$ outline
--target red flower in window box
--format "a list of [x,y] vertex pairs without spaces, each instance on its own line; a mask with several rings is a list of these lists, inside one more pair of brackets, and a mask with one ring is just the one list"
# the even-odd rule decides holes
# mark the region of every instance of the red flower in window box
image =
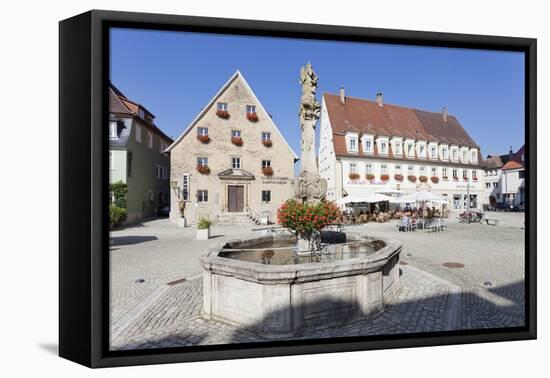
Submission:
[[463,181],[468,181],[468,178],[467,177],[463,177]]
[[257,122],[259,118],[256,112],[248,112],[246,115],[247,119],[252,122]]
[[211,139],[210,138],[208,135],[198,135],[197,138],[199,141],[205,144],[209,143]]
[[448,180],[448,176],[443,176],[442,179],[444,180]]
[[437,176],[433,176],[432,175],[431,180],[433,183],[437,183],[439,182],[439,178]]
[[273,174],[273,168],[271,167],[263,167],[262,169],[262,173],[266,176],[272,176]]
[[219,118],[225,119],[228,119],[230,116],[229,112],[226,110],[218,110],[217,109],[216,114]]
[[351,173],[347,176],[352,180],[356,180],[360,178],[360,175],[356,173]]
[[271,147],[273,143],[272,144],[272,140],[268,139],[267,140],[263,140],[262,143],[265,147]]
[[381,174],[381,180],[384,181],[388,181],[390,178],[391,177],[387,174],[383,174],[382,176]]
[[242,137],[233,136],[232,138],[231,136],[231,141],[234,145],[238,146],[242,146],[243,145],[243,141]]
[[474,176],[473,181],[478,181],[478,179],[479,178],[475,177]]
[[375,179],[375,175],[373,174],[366,174],[366,179],[370,181],[374,180]]
[[428,177],[426,176],[420,176],[419,179],[419,181],[424,183],[428,181]]
[[404,179],[403,175],[399,174],[395,174],[394,177],[395,180],[398,181],[403,181],[403,177]]
[[206,175],[210,174],[211,170],[210,169],[207,165],[198,165],[197,167],[197,171],[202,174],[205,175]]
[[417,177],[413,175],[410,175],[407,177],[410,182],[415,182],[417,181]]

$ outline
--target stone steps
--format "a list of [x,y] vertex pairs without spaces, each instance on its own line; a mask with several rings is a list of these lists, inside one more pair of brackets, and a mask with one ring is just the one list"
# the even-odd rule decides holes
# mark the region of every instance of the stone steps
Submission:
[[216,224],[221,226],[242,225],[255,225],[254,221],[250,218],[248,213],[224,213],[217,219]]

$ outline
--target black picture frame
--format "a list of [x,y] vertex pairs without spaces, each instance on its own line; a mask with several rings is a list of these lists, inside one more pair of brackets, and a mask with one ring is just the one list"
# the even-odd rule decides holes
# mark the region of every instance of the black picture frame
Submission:
[[[59,356],[89,367],[102,367],[258,357],[456,344],[535,339],[537,334],[536,301],[536,82],[537,39],[397,30],[198,17],[93,10],[60,22],[59,85],[59,136],[59,214]],[[108,167],[107,140],[108,100],[109,32],[111,27],[299,38],[496,50],[525,52],[525,110],[526,172],[525,259],[525,321],[525,327],[478,330],[294,341],[286,341],[147,350],[109,351],[108,342],[108,206],[108,175],[104,174]]]

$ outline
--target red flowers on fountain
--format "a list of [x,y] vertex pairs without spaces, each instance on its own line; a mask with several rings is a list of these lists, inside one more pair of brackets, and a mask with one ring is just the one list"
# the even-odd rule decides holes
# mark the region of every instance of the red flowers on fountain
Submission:
[[211,139],[210,138],[208,135],[198,135],[197,138],[199,141],[205,144],[209,143]]
[[404,179],[403,175],[399,174],[395,174],[394,177],[395,180],[398,181],[403,181],[403,177]]
[[262,173],[266,176],[272,176],[273,174],[273,168],[271,167],[263,167],[262,169]]
[[419,179],[419,181],[424,183],[428,181],[428,177],[426,176],[420,176]]
[[417,177],[413,175],[410,175],[407,177],[409,181],[414,183],[415,182],[417,181]]
[[384,181],[388,181],[390,178],[391,177],[387,174],[383,174],[382,176],[381,174],[381,180]]
[[432,176],[431,179],[432,183],[436,183],[435,184],[439,182],[439,178],[436,176]]
[[252,122],[257,122],[258,120],[258,116],[256,112],[248,112],[246,115],[247,119]]
[[320,230],[325,227],[336,222],[340,219],[341,215],[340,211],[334,202],[323,200],[317,203],[303,203],[299,202],[294,199],[290,199],[281,205],[277,211],[277,223],[289,229],[298,237],[310,238],[313,232]]
[[205,175],[206,175],[210,174],[211,170],[210,169],[207,165],[198,165],[197,167],[197,171],[202,174]]
[[349,179],[354,180],[356,180],[360,178],[360,175],[356,173],[351,173],[348,175]]
[[225,119],[229,119],[230,117],[230,115],[228,111],[226,110],[218,110],[217,109],[216,114],[219,118]]
[[232,138],[231,136],[231,141],[234,145],[238,146],[242,146],[243,145],[243,141],[242,137],[233,136]]
[[272,144],[272,140],[268,139],[266,140],[262,140],[262,144],[266,147],[271,147],[273,143]]

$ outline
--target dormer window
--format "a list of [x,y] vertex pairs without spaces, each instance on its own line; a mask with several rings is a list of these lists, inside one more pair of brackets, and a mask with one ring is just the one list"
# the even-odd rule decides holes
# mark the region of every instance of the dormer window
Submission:
[[353,134],[347,134],[345,137],[347,144],[348,152],[358,152],[358,135],[355,133],[351,133]]
[[442,150],[442,158],[446,160],[448,159],[448,151],[447,147],[443,147]]
[[463,150],[462,157],[463,162],[466,162],[467,160],[467,151],[465,150]]
[[412,143],[407,143],[407,157],[413,157],[414,155],[414,144]]
[[470,149],[470,162],[476,164],[477,164],[478,160],[477,151],[476,149],[472,149],[471,151]]
[[109,123],[109,138],[112,139],[118,139],[118,129],[117,122],[115,121]]
[[365,143],[365,152],[372,152],[372,141],[368,140]]
[[388,153],[387,148],[387,142],[382,141],[380,144],[380,153],[382,154],[386,154]]
[[145,119],[145,114],[144,110],[140,108],[138,111],[138,114],[139,118],[146,120]]
[[401,155],[402,153],[402,147],[401,142],[396,142],[395,145],[394,151],[395,155]]

